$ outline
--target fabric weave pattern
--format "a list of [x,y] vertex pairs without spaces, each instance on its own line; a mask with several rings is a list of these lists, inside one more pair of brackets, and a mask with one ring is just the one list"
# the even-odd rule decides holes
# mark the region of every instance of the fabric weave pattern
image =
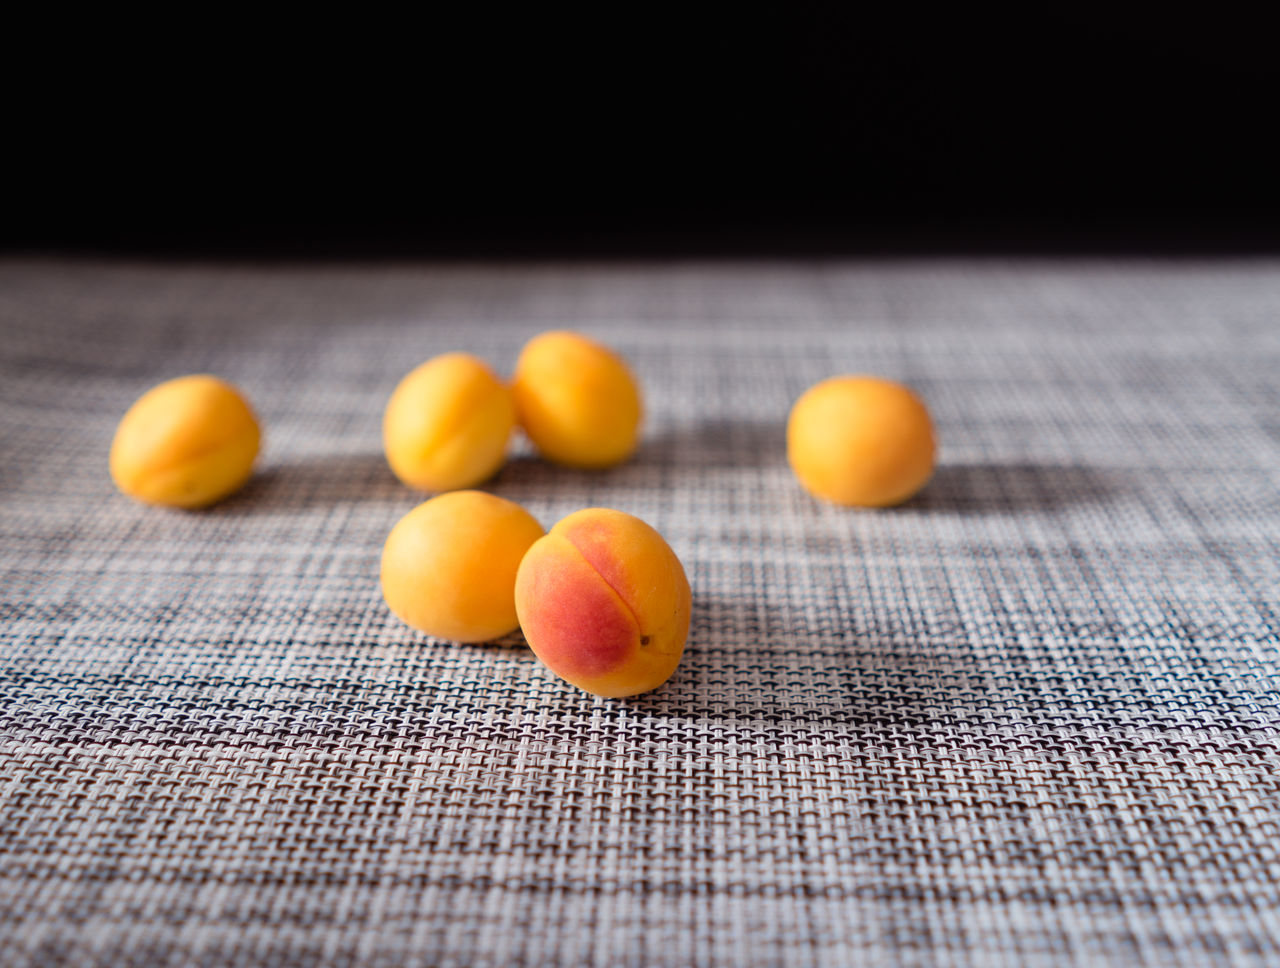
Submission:
[[[1280,264],[1272,262],[939,261],[658,265],[184,266],[9,259],[0,276],[0,964],[601,966],[1275,964],[1280,950]],[[690,646],[674,680],[630,701],[594,699],[555,679],[515,636],[490,646],[451,645],[408,630],[381,603],[377,559],[390,526],[421,499],[394,480],[380,454],[380,413],[396,380],[431,354],[465,348],[507,373],[525,339],[548,328],[578,328],[623,352],[643,383],[648,421],[638,456],[615,470],[589,474],[542,463],[522,444],[488,490],[524,504],[546,526],[582,506],[614,506],[651,522],[683,560],[695,595]],[[785,414],[807,385],[843,371],[906,381],[930,403],[941,439],[940,468],[924,493],[901,508],[871,513],[822,505],[800,490],[784,460]],[[105,458],[116,420],[145,388],[185,372],[215,372],[242,387],[262,417],[266,438],[258,472],[244,492],[200,514],[141,507],[112,490]]]

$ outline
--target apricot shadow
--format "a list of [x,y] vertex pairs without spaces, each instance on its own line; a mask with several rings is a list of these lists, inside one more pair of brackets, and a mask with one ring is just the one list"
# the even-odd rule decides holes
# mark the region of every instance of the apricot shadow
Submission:
[[785,422],[726,419],[703,420],[695,424],[664,425],[643,439],[635,459],[640,464],[689,467],[757,468],[785,461],[786,447]]
[[580,469],[557,464],[534,454],[523,452],[509,456],[495,475],[480,486],[487,489],[542,487],[581,486],[583,482],[606,481],[621,475],[627,465],[603,469]]
[[814,629],[793,609],[739,595],[695,594],[691,630],[684,657],[674,676],[658,690],[622,701],[632,713],[688,720],[734,720],[760,723],[861,726],[934,723],[957,709],[993,699],[999,690],[988,684],[981,659],[962,635],[955,641],[885,642],[855,628]]
[[394,477],[381,453],[327,456],[311,455],[272,461],[255,473],[240,491],[211,508],[209,512],[239,516],[351,502],[369,502],[410,504],[419,498]]
[[610,493],[629,486],[652,486],[654,471],[693,470],[717,467],[762,467],[771,461],[785,461],[785,429],[773,423],[732,420],[717,420],[682,426],[665,426],[643,435],[635,455],[615,466],[601,469],[585,469],[562,466],[539,456],[528,444],[519,443],[495,476],[479,486],[516,501],[551,497],[562,503],[610,504]]
[[1094,504],[1108,500],[1123,488],[1117,475],[1083,465],[985,462],[971,463],[945,463],[938,466],[932,478],[920,493],[901,506],[905,510],[958,513],[963,515],[1060,510],[1075,505]]
[[539,661],[530,647],[521,630],[517,630],[499,638],[481,642],[460,643],[438,640],[447,647],[463,649],[509,656],[535,663]]

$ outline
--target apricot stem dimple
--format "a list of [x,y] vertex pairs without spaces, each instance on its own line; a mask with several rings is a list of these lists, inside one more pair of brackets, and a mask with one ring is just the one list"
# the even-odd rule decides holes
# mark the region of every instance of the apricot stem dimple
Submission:
[[647,635],[643,635],[640,639],[640,645],[645,646],[650,645],[651,637]]

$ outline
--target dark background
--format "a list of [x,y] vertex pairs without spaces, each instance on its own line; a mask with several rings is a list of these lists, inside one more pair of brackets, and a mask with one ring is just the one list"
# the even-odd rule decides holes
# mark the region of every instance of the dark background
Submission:
[[932,251],[1255,251],[1280,249],[1280,159],[1274,146],[1280,74],[1269,33],[1262,24],[1220,13],[1155,19],[1086,12],[981,19],[961,13],[867,11],[848,5],[716,18],[646,8],[552,22],[546,15],[480,10],[468,23],[449,22],[425,7],[426,25],[390,19],[264,24],[255,20],[171,23],[78,25],[75,41],[14,33],[24,61],[12,72],[11,196],[2,239],[10,250],[190,256],[621,256]]

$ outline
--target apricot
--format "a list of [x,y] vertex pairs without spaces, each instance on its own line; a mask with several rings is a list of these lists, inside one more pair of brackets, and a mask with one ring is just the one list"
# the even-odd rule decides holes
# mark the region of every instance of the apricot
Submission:
[[892,381],[866,376],[837,376],[814,385],[801,396],[791,410],[787,430],[788,460],[799,481],[812,495],[847,506],[885,507],[901,503],[919,491],[930,478],[934,466],[936,446],[932,422],[925,404],[909,389]]
[[519,627],[514,598],[517,569],[528,548],[545,533],[538,521],[518,504],[484,492],[463,490],[440,495],[410,510],[393,528],[386,539],[381,560],[382,595],[393,613],[409,625],[434,636],[460,642],[479,642],[501,637]]
[[559,522],[527,551],[516,576],[515,599],[520,624],[532,650],[554,673],[574,685],[598,696],[625,697],[656,689],[670,678],[681,659],[690,624],[691,591],[680,561],[658,532],[638,518],[616,510],[594,508],[575,512]]
[[137,399],[120,420],[111,446],[109,460],[110,475],[121,492],[145,503],[192,509],[206,506],[236,491],[248,480],[262,439],[258,422],[246,400],[236,388],[212,375],[188,375],[161,383]]
[[550,460],[573,467],[602,468],[617,464],[633,454],[638,442],[643,409],[638,384],[624,360],[609,349],[581,335],[560,330],[535,336],[523,349],[517,361],[512,386],[519,421],[536,448]]
[[510,392],[482,360],[470,354],[454,352],[438,356],[416,367],[399,382],[386,405],[383,422],[384,451],[391,469],[401,481],[413,488],[428,491],[445,491],[473,486],[492,476],[500,468],[515,421],[515,411]]

